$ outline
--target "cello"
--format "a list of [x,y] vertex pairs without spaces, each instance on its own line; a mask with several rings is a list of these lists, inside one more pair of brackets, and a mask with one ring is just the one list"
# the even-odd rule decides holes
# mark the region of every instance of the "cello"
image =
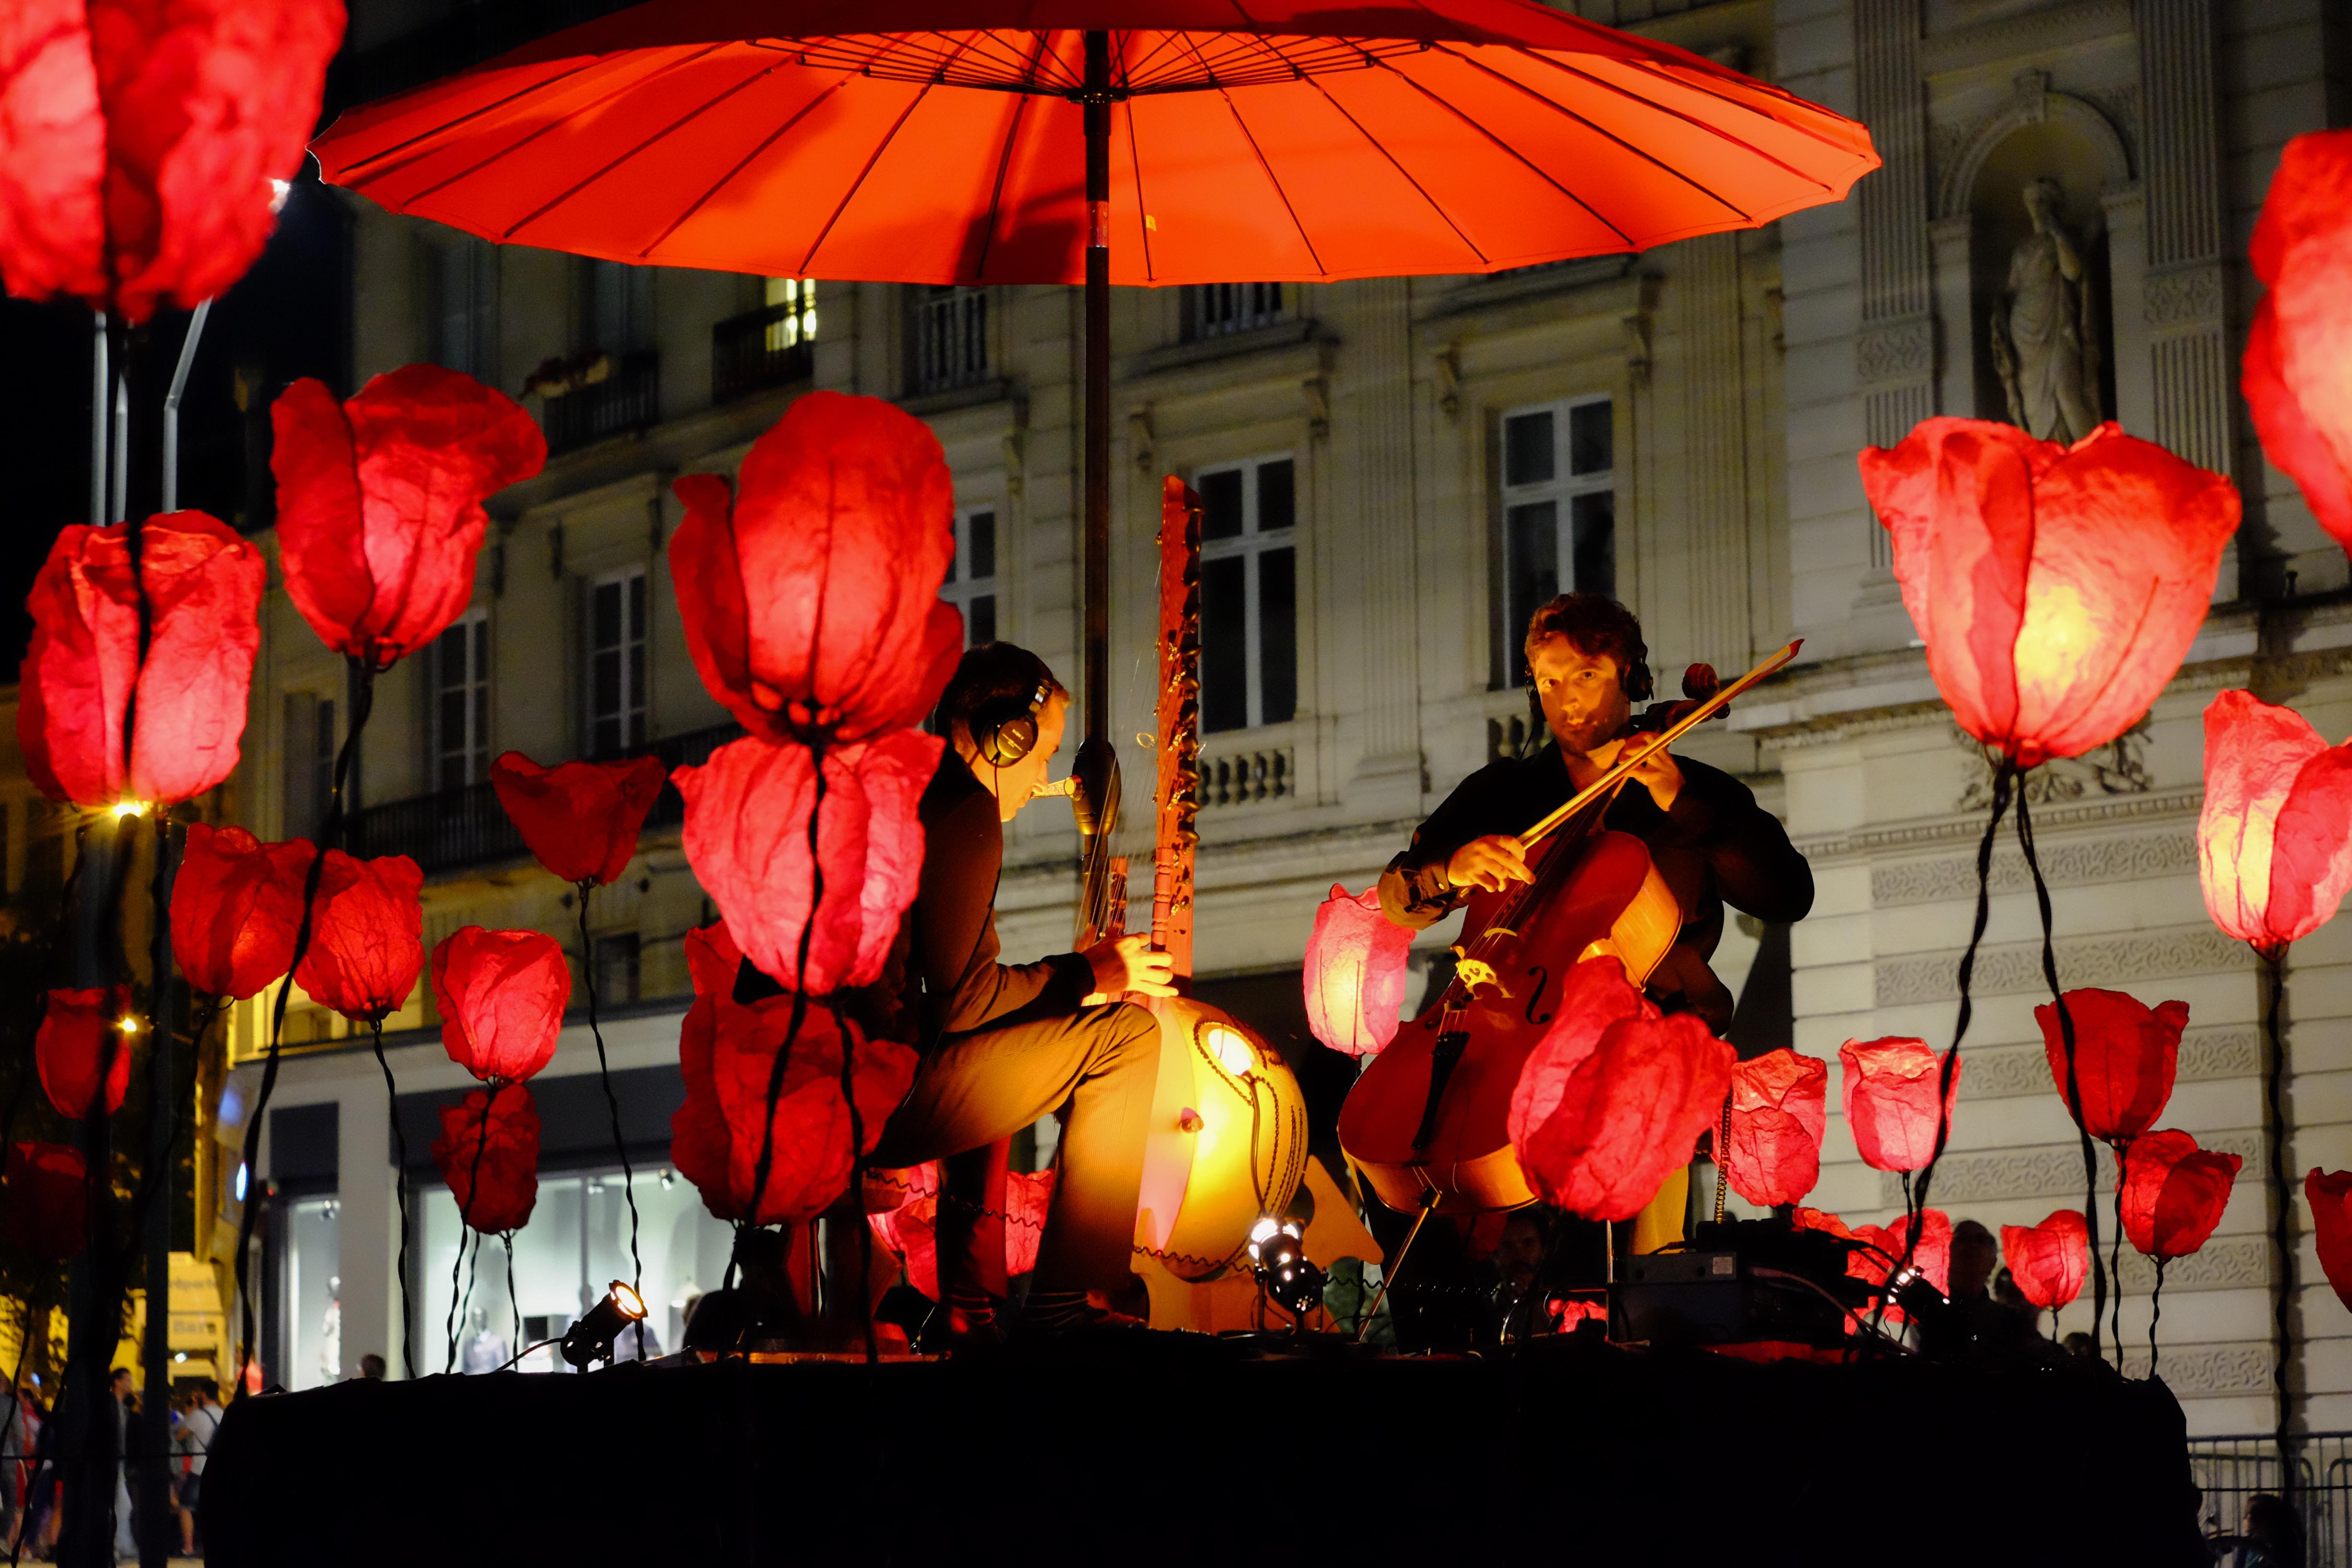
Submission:
[[1639,837],[1601,826],[1610,802],[1638,766],[1793,659],[1802,643],[1793,641],[1742,677],[1697,700],[1667,705],[1660,729],[1644,736],[1646,713],[1610,769],[1517,837],[1528,847],[1532,880],[1500,892],[1475,890],[1467,902],[1455,975],[1441,995],[1369,1062],[1343,1104],[1339,1124],[1341,1149],[1366,1185],[1389,1207],[1405,1213],[1476,1214],[1520,1207],[1537,1200],[1506,1129],[1509,1105],[1526,1058],[1549,1031],[1568,970],[1585,959],[1612,955],[1639,988],[1670,950],[1682,927],[1682,912]]

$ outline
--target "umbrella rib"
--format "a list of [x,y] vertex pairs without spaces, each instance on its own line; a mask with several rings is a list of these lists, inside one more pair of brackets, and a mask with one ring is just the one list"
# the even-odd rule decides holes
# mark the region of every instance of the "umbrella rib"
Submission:
[[[595,58],[523,87],[504,97],[422,132],[391,146],[356,161],[345,171],[353,190],[408,165],[415,158],[358,176],[358,172],[424,142],[442,137],[470,121],[503,110],[519,100],[602,65],[622,58],[616,55]],[[415,156],[427,156],[434,149],[428,148]]]
[[847,79],[845,75],[834,81],[761,140],[694,200],[640,252],[649,256],[777,141],[838,90]]
[[[1380,68],[1391,72],[1484,136],[1498,149],[1511,156],[1616,236],[1629,250],[1641,248],[1636,239],[1564,183],[1452,102],[1384,59]],[[1552,101],[1538,95],[1529,94],[1549,104]]]
[[[1635,104],[1689,124],[1827,193],[1831,188],[1827,184],[1727,131],[1654,99],[1647,99],[1560,60],[1531,50],[1527,53],[1555,69],[1621,97]],[[1710,93],[1716,100],[1754,114],[1755,109],[1720,93]],[[1685,87],[1692,85],[1655,70],[1650,72],[1666,82]]]
[[1149,222],[1150,207],[1144,193],[1144,181],[1139,143],[1136,132],[1134,105],[1129,101],[1125,117],[1137,195],[1139,244],[1143,257],[1146,279],[1156,277],[1151,247],[1152,231]]
[[[1280,181],[1274,172],[1262,148],[1234,102],[1230,90],[1218,88],[1217,92],[1227,107],[1236,127],[1248,143],[1267,180],[1283,205],[1302,243],[1307,248],[1318,274],[1327,271],[1321,258]],[[1186,41],[1196,60],[1200,60],[1198,47],[1188,37]]]
[[1389,162],[1465,246],[1483,263],[1491,264],[1493,258],[1462,229],[1433,195],[1413,174],[1325,88],[1318,78],[1309,77],[1309,81],[1331,107],[1356,129],[1367,144]]
[[785,63],[780,61],[762,67],[723,91],[695,104],[686,114],[647,136],[505,229],[501,237],[510,240],[522,230],[623,164],[704,114],[760,82]]
[[1031,100],[1031,94],[1015,94],[1015,107],[1003,143],[998,168],[992,190],[980,252],[974,270],[975,278],[985,279],[988,255],[992,247],[1002,206],[1003,192],[1014,147]]
[[[1754,222],[1752,215],[1671,164],[1602,127],[1562,103],[1459,51],[1441,46],[1440,50],[1568,118],[1599,136],[1620,146],[1738,216],[1743,222]],[[1522,50],[1523,54],[1584,79],[1591,79],[1532,50]],[[1731,136],[1709,127],[1703,127],[1722,141],[1736,142]],[[1745,142],[1737,142],[1743,150],[1753,151]],[[1669,116],[1675,112],[1652,104]],[[1635,102],[1648,104],[1648,100],[1634,99]]]
[[912,113],[929,94],[929,87],[927,83],[913,95],[886,134],[882,137],[822,228],[811,244],[798,270],[803,276],[813,276],[814,258],[881,158]]

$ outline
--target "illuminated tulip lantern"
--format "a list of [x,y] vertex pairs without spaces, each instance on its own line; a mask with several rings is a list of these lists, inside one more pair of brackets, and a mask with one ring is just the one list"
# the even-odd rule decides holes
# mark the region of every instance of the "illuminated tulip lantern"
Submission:
[[285,975],[291,967],[306,880],[316,850],[306,839],[267,845],[241,827],[216,828],[198,822],[188,826],[181,864],[173,880],[170,914],[173,953],[194,992],[216,1008],[225,999],[248,1000]]
[[[867,1215],[874,1235],[904,1266],[909,1285],[929,1298],[940,1299],[936,1230],[940,1194],[938,1162],[931,1162],[902,1173],[908,1178],[904,1199],[895,1208]],[[1003,1216],[1006,1277],[1013,1279],[1034,1271],[1056,1174],[1051,1169],[1032,1173],[1008,1171]]]
[[431,960],[431,982],[446,1054],[477,1079],[491,1084],[520,1084],[538,1073],[554,1055],[571,988],[571,972],[561,946],[551,938],[535,931],[492,931],[468,925],[436,944]]
[[1942,1059],[1919,1038],[1888,1037],[1867,1042],[1848,1040],[1841,1048],[1843,1114],[1863,1161],[1875,1169],[1907,1175],[1927,1167],[1935,1155],[1940,1133],[1957,1098],[1963,1063],[1952,1061],[1950,1082],[1938,1096]]
[[2053,1314],[2053,1335],[2056,1313],[2078,1297],[2089,1274],[2088,1230],[2082,1212],[2069,1209],[2054,1212],[2033,1226],[2002,1226],[2000,1233],[2003,1259],[2018,1289],[2032,1305]]
[[[59,1114],[75,1121],[115,1113],[126,1098],[131,1067],[131,1034],[118,1026],[130,1017],[131,995],[126,986],[49,990],[36,1037],[35,1051],[37,1074],[47,1099]],[[103,1100],[100,1103],[100,1074],[104,1073]]]
[[81,1152],[68,1145],[48,1142],[13,1142],[8,1145],[4,1170],[0,1170],[0,1240],[42,1261],[59,1261],[77,1256],[88,1243],[89,1169]]
[[[2179,1046],[2190,1012],[2187,1003],[2168,1000],[2152,1010],[2126,994],[2096,988],[2075,988],[2064,993],[2075,1034],[2074,1068],[2080,1106],[2076,1120],[2092,1137],[2119,1148],[2147,1130],[2165,1109],[2174,1086]],[[2055,1005],[2044,1003],[2034,1009],[2055,1089],[2063,1100],[2067,1093],[2065,1049]]]
[[462,1224],[483,1234],[508,1234],[524,1227],[535,1205],[541,1125],[529,1089],[519,1083],[492,1083],[488,1089],[470,1091],[462,1102],[439,1108],[442,1133],[431,1146],[431,1155],[457,1205]]
[[2168,1261],[2200,1250],[2221,1219],[2242,1163],[2237,1154],[2200,1149],[2190,1133],[2161,1129],[2134,1140],[2122,1162],[2120,1210],[2125,1232],[2134,1247],[2157,1264],[2148,1340],[2153,1370],[2164,1272]]
[[635,851],[644,821],[658,797],[667,774],[659,759],[649,755],[614,762],[573,761],[546,769],[519,752],[508,752],[491,763],[490,778],[500,805],[541,864],[561,879],[585,888],[607,885],[620,878]]
[[1821,1147],[1826,1126],[1826,1062],[1783,1048],[1734,1065],[1724,1170],[1731,1187],[1748,1202],[1769,1207],[1800,1203],[1818,1182]]
[[2324,1172],[2315,1166],[2306,1175],[2305,1186],[2305,1200],[2312,1212],[2316,1249],[2324,1272],[2341,1301],[2352,1308],[2352,1172]]
[[2352,352],[2352,289],[2346,258],[2352,253],[2352,131],[2336,130],[2296,135],[2284,148],[2251,241],[2250,264],[2267,291],[2256,305],[2244,353],[2242,384],[2257,433],[2269,458],[2299,486],[2316,520],[2340,543],[2352,549],[2352,401],[2346,396],[2345,367]]
[[1390,921],[1381,911],[1377,884],[1356,896],[1336,884],[1315,915],[1303,965],[1306,1007],[1310,1032],[1326,1047],[1360,1058],[1374,1054],[1388,1046],[1400,1026],[1412,932]]
[[367,1023],[379,1033],[383,1019],[404,1004],[424,968],[420,868],[406,855],[360,860],[333,848],[326,851],[310,948],[294,969],[295,983],[314,1000],[356,1022]]

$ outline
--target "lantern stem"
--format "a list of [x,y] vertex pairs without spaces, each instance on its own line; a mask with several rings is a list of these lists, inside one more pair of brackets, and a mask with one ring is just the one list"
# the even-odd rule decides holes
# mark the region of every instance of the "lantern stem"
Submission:
[[[582,945],[581,951],[588,1017],[598,1057],[600,1083],[607,1104],[614,1148],[624,1173],[625,1194],[630,1222],[631,1288],[643,1298],[642,1267],[639,1249],[639,1216],[634,1195],[634,1173],[623,1134],[616,1095],[611,1081],[606,1052],[598,1018],[596,980],[593,945],[588,921],[588,902],[594,884],[584,878],[579,885],[579,922]],[[645,1321],[642,1316],[634,1321],[638,1363],[645,1361]],[[815,909],[812,904],[811,925],[814,923]]]
[[849,1122],[851,1165],[849,1194],[858,1243],[859,1276],[848,1296],[862,1327],[867,1364],[878,1362],[878,1341],[869,1298],[872,1271],[872,1228],[863,1214],[864,1124],[854,1093],[855,1042],[844,1025],[837,1008],[827,1003],[842,1048],[840,1086]]
[[[2148,1344],[2150,1354],[2148,1376],[2152,1381],[2157,1375],[2158,1352],[2158,1325],[2160,1321],[2160,1298],[2168,1259],[2159,1257],[2155,1259],[2156,1279],[2151,1297],[2151,1319],[2148,1330]],[[2283,1467],[2284,1459],[2284,1445],[2282,1437],[2281,1449]]]
[[399,1228],[396,1265],[401,1300],[400,1338],[404,1369],[409,1379],[416,1378],[414,1337],[409,1329],[414,1318],[409,1297],[410,1212],[406,1193],[408,1163],[404,1132],[397,1114],[397,1090],[383,1051],[382,1017],[368,1019],[373,1053],[387,1089],[387,1111],[398,1173],[394,1195]]
[[2267,992],[2264,1005],[2266,1161],[2273,1215],[2273,1240],[2277,1258],[2273,1292],[2276,1416],[2275,1437],[2283,1469],[2282,1492],[2291,1502],[2296,1470],[2290,1458],[2294,1411],[2289,1366],[2294,1349],[2292,1314],[2295,1288],[2294,1213],[2286,1176],[2285,1146],[2288,1126],[2284,1106],[2286,1058],[2280,1020],[2284,987],[2283,944],[2258,949]]
[[455,1372],[459,1316],[459,1284],[468,1231],[474,1228],[472,1215],[479,1207],[479,1176],[486,1153],[492,1110],[502,1086],[494,1079],[488,1085],[478,1125],[477,1147],[471,1164],[466,1193],[457,1204],[460,1225],[457,1255],[453,1264],[451,1304],[445,1324],[446,1351],[445,1372]]

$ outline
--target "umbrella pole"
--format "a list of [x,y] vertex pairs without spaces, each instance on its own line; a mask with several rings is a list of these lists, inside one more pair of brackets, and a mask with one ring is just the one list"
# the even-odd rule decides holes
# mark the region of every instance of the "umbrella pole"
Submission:
[[1109,484],[1109,252],[1108,248],[1109,42],[1107,31],[1094,30],[1084,35],[1086,87],[1083,101],[1088,237],[1086,250],[1082,593],[1083,603],[1085,737],[1091,743],[1108,739]]

